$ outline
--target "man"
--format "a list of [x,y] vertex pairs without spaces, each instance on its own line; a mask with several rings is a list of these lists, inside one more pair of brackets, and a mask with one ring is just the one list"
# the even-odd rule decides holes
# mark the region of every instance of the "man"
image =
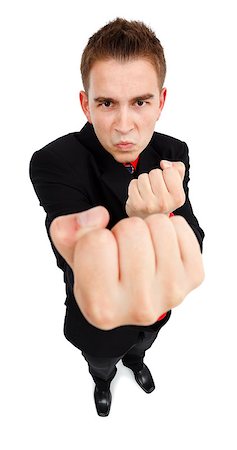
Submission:
[[81,68],[84,90],[80,92],[80,100],[87,122],[80,132],[71,133],[56,140],[33,154],[30,166],[30,176],[38,197],[47,214],[46,221],[47,232],[59,267],[63,270],[67,296],[64,332],[67,339],[82,352],[95,383],[94,395],[97,412],[100,416],[107,416],[110,410],[111,400],[110,384],[117,371],[116,364],[120,360],[133,371],[138,385],[149,394],[155,387],[151,373],[143,361],[147,349],[152,345],[159,331],[170,318],[171,309],[179,304],[190,291],[198,286],[203,280],[203,271],[201,253],[204,234],[192,210],[188,195],[189,167],[188,149],[186,143],[153,131],[156,123],[159,118],[165,102],[166,90],[163,86],[166,70],[163,48],[153,32],[141,22],[116,19],[105,26],[91,37],[82,55]]

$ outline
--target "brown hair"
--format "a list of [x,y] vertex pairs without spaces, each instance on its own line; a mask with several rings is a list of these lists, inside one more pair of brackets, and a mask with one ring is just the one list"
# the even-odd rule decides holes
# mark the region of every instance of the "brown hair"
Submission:
[[166,71],[166,64],[163,49],[159,40],[153,31],[140,21],[128,21],[121,18],[117,18],[107,24],[90,37],[88,42],[83,52],[81,60],[81,72],[83,85],[86,92],[88,92],[89,84],[89,77],[90,71],[94,63],[99,60],[114,59],[124,62],[133,59],[144,58],[150,61],[153,65],[157,72],[160,89],[162,88],[164,82]]

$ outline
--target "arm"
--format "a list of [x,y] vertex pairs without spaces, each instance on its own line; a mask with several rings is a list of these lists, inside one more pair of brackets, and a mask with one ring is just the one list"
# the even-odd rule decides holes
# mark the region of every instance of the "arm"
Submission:
[[202,253],[203,247],[203,240],[205,236],[204,232],[200,226],[198,221],[193,212],[192,206],[189,197],[189,187],[188,185],[190,180],[189,173],[190,169],[189,156],[189,152],[186,143],[183,143],[183,156],[182,160],[185,165],[185,173],[183,182],[183,186],[185,194],[185,201],[183,205],[175,210],[174,213],[176,215],[181,215],[187,222],[192,229],[199,243],[200,249]]
[[128,191],[128,197],[126,205],[126,211],[129,217],[136,216],[145,218],[152,214],[160,213],[169,215],[172,211],[176,215],[182,215],[192,229],[199,243],[202,252],[202,242],[204,237],[204,233],[193,213],[192,207],[189,198],[189,191],[188,187],[189,179],[189,171],[190,167],[189,162],[188,148],[185,143],[181,143],[182,147],[182,151],[178,153],[179,161],[168,162],[163,159],[160,164],[161,169],[154,169],[147,173],[140,174],[138,178],[131,181]]
[[56,257],[58,266],[64,271],[65,265],[65,260],[58,252],[53,243],[49,231],[50,226],[52,222],[56,217],[86,210],[94,206],[90,200],[88,194],[83,186],[83,180],[80,181],[77,173],[67,160],[60,156],[51,149],[46,148],[36,152],[32,156],[30,163],[30,177],[36,194],[39,200],[40,204],[44,209],[46,213],[46,228],[51,245]]
[[204,275],[201,256],[198,243],[190,227],[182,217],[175,217],[169,218],[163,214],[150,215],[144,220],[138,217],[125,218],[118,222],[111,231],[105,228],[109,218],[108,211],[103,207],[99,206],[82,213],[63,216],[55,219],[51,224],[50,231],[54,244],[70,266],[74,274],[74,296],[83,314],[91,324],[104,330],[108,330],[123,325],[149,325],[154,323],[160,315],[180,304],[188,293],[195,288],[202,282]]

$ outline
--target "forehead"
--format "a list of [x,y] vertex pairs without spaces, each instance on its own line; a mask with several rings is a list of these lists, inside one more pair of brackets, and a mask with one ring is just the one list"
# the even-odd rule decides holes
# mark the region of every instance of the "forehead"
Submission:
[[130,96],[139,94],[138,93],[154,91],[159,89],[159,84],[158,75],[152,63],[146,59],[140,58],[141,59],[130,60],[125,62],[112,59],[95,61],[91,69],[89,79],[89,91],[95,95],[108,96],[112,97],[117,95],[129,93]]

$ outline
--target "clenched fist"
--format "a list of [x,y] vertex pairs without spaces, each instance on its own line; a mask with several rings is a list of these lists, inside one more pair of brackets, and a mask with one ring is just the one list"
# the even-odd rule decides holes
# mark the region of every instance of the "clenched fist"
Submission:
[[121,220],[110,230],[105,228],[109,221],[109,213],[104,207],[99,206],[80,213],[57,217],[51,224],[50,233],[54,244],[59,252],[71,267],[74,274],[74,293],[77,303],[86,319],[93,325],[105,331],[123,325],[149,325],[155,322],[160,315],[180,304],[187,294],[198,286],[203,280],[204,274],[199,244],[192,230],[185,220],[180,216],[169,218],[163,214],[151,215],[144,220],[138,217],[126,218]]
[[163,160],[160,162],[161,169],[154,169],[148,173],[143,173],[138,176],[138,179],[134,179],[130,182],[128,190],[128,198],[125,206],[126,212],[129,217],[136,216],[144,218],[151,214],[162,213],[167,215],[183,205],[185,201],[185,195],[183,187],[183,182],[185,171],[185,165],[181,162],[171,162]]

